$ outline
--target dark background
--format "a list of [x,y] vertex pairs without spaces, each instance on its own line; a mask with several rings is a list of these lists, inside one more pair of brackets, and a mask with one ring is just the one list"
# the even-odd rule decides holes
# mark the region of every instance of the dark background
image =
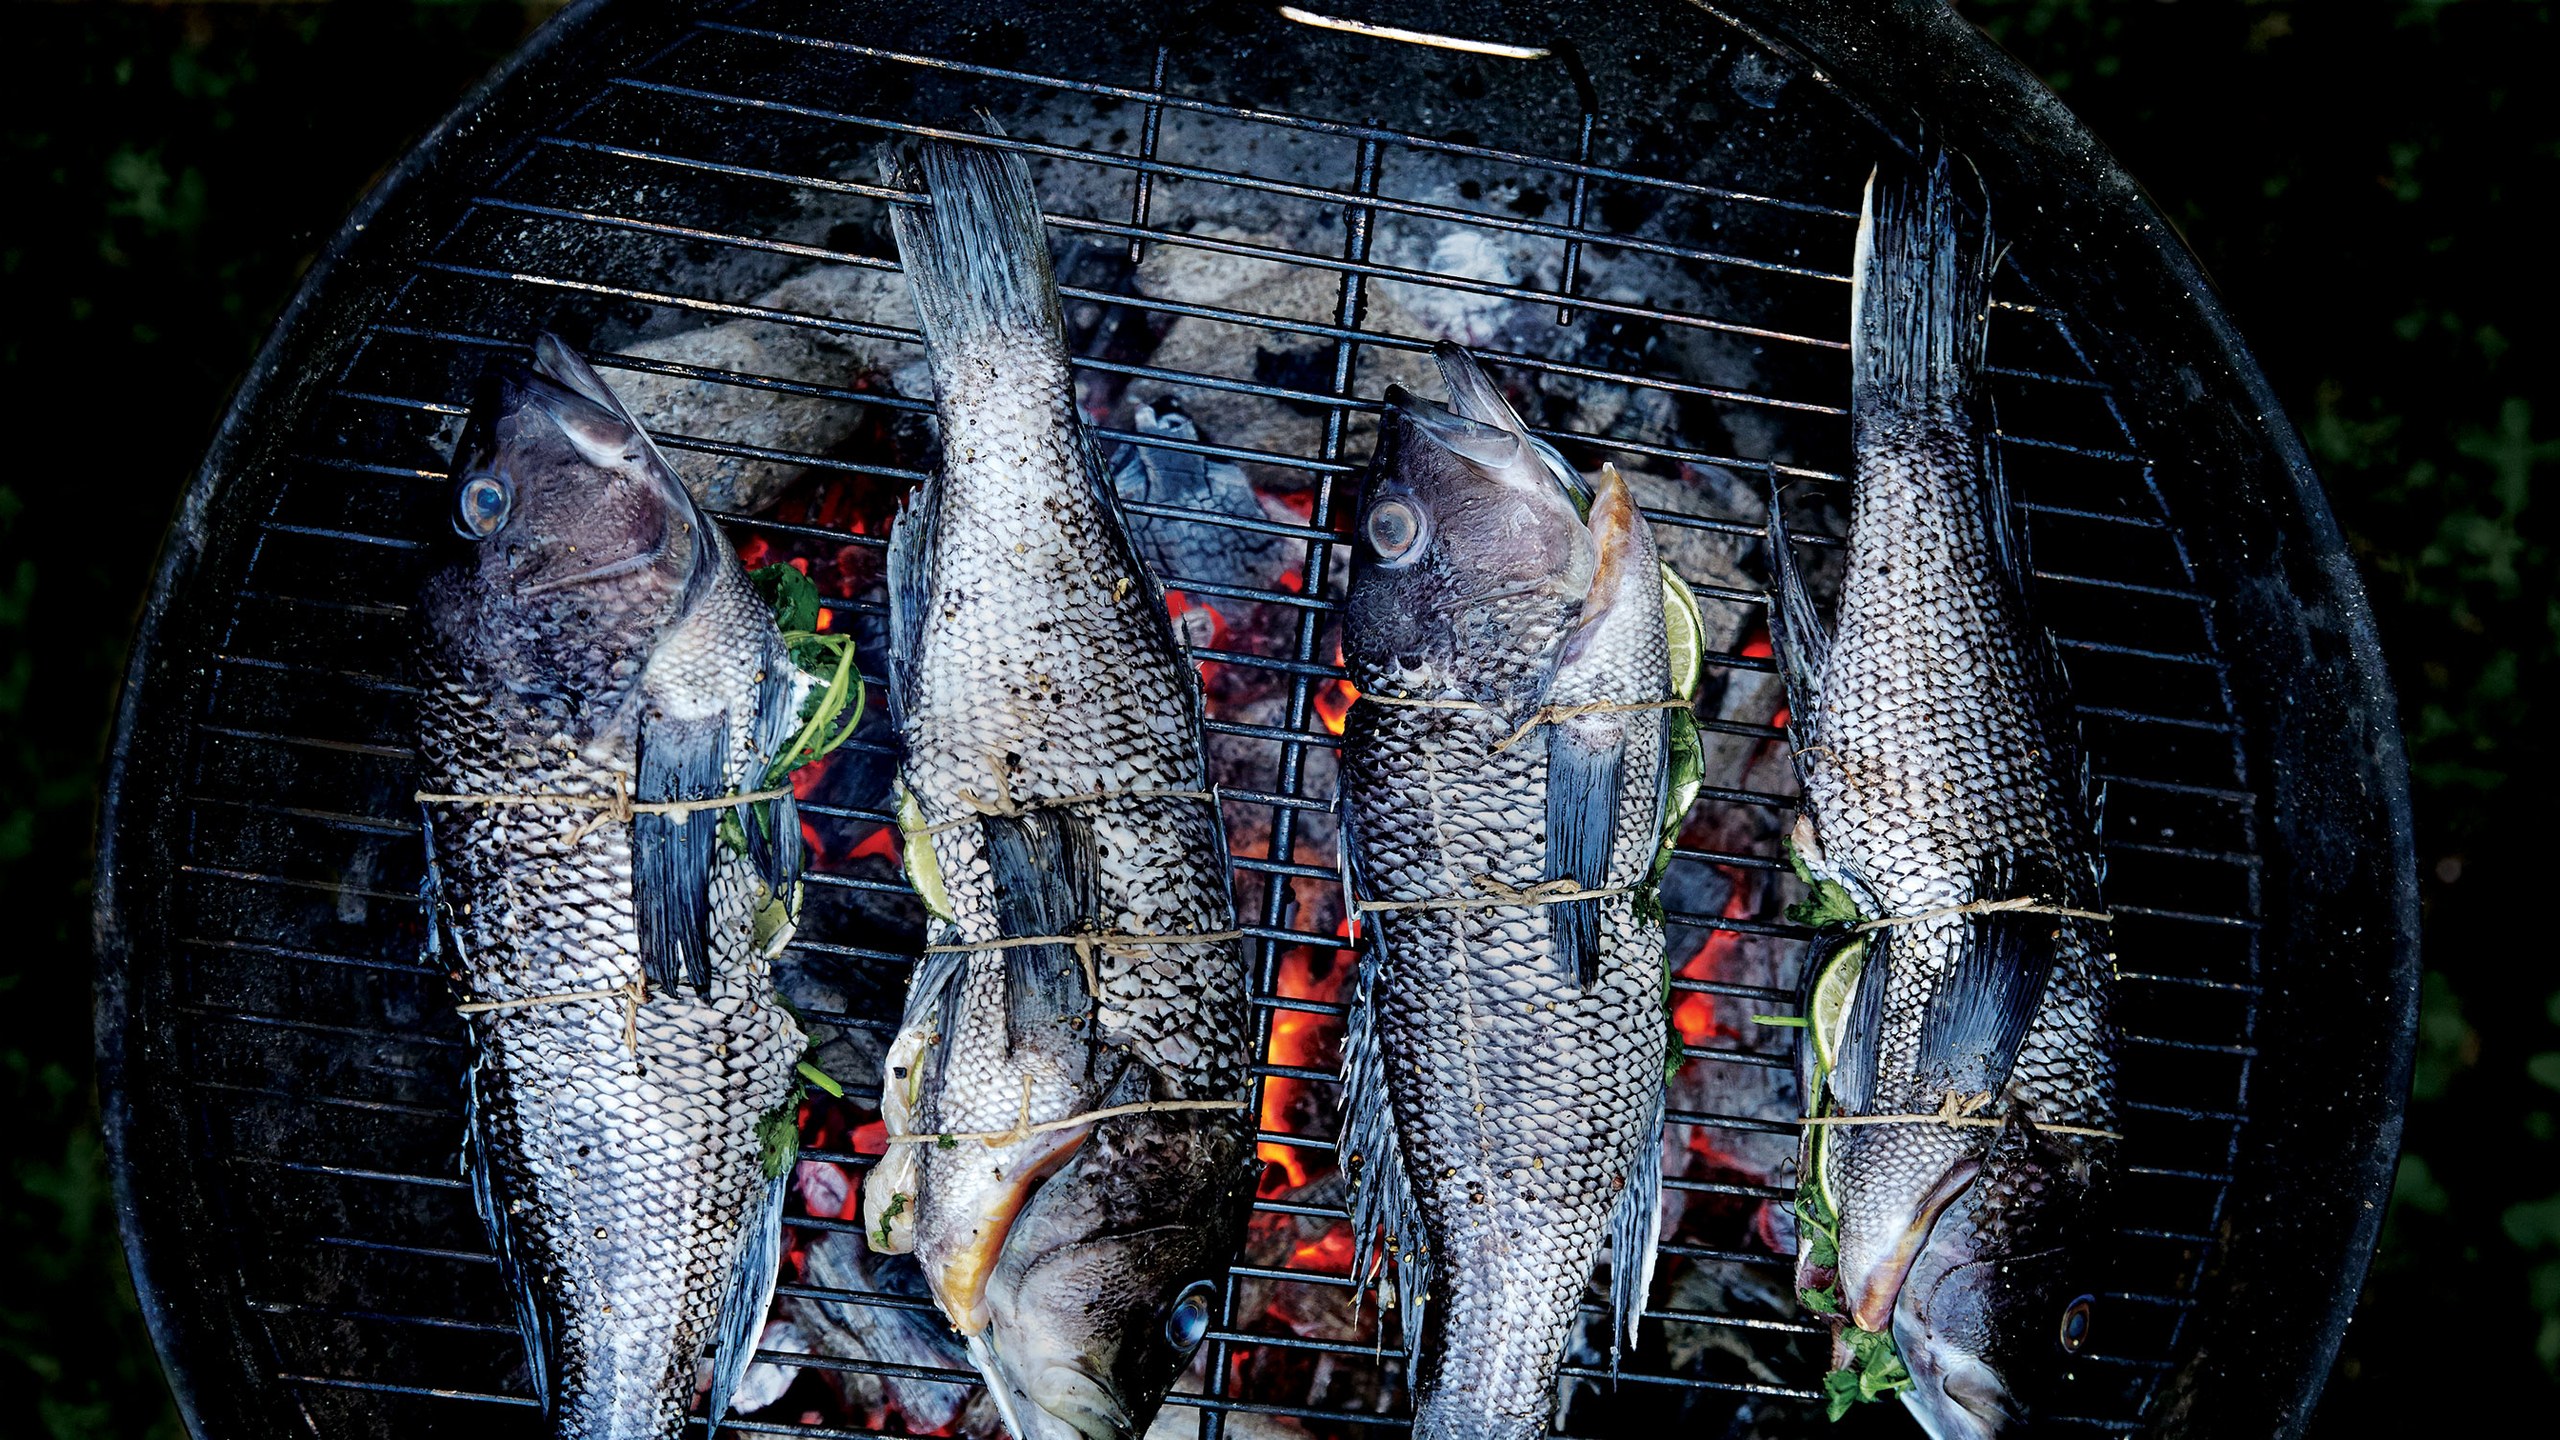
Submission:
[[[2408,1144],[2382,1249],[2314,1433],[2380,1433],[2560,1406],[2560,983],[2546,917],[2560,798],[2550,726],[2560,627],[2551,503],[2532,505],[2560,458],[2553,233],[2560,127],[2554,4],[2517,0],[1967,0],[1959,7],[2048,80],[2141,179],[2203,258],[2312,449],[2360,559],[2398,685],[2416,790],[2428,972]],[[126,1285],[95,1128],[90,1072],[88,905],[95,782],[122,655],[162,530],[232,387],[312,254],[370,179],[553,7],[556,0],[11,4],[0,10],[0,437],[0,1098],[9,1180],[0,1210],[0,1435],[174,1437],[178,1430]]]

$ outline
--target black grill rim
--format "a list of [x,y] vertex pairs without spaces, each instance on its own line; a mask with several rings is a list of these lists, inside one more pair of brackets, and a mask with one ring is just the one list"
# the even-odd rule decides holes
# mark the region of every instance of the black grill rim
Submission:
[[[2051,94],[1939,4],[1768,0],[1697,8],[1805,61],[1811,76],[1894,134],[1933,133],[1969,154],[1996,189],[2044,199],[2033,217],[2013,208],[2018,237],[2041,252],[2043,285],[2079,298],[2075,318],[2109,336],[2109,351],[2089,357],[2151,455],[2230,667],[2266,858],[2261,961],[2271,980],[2259,1015],[2251,1108],[2187,1363],[2168,1378],[2153,1409],[2153,1434],[2294,1434],[2308,1418],[2370,1257],[2395,1161],[2414,1030],[2417,965],[2414,858],[2395,708],[2353,566],[2299,441],[2177,234]],[[686,0],[578,0],[479,88],[384,178],[330,243],[245,380],[172,527],[132,651],[101,811],[96,921],[101,1095],[117,1201],[136,1287],[187,1424],[198,1435],[270,1433],[299,1408],[252,1351],[217,1201],[188,1162],[195,1145],[173,1047],[167,906],[181,848],[182,744],[228,607],[201,603],[244,563],[300,415],[328,383],[383,291],[372,283],[428,258],[433,194],[489,181],[527,134],[600,70],[634,66],[727,6]]]

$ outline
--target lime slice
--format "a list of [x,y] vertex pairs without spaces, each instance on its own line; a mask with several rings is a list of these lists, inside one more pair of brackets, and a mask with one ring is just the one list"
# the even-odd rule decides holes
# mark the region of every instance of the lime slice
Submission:
[[896,792],[898,824],[902,834],[902,868],[932,915],[947,920],[956,919],[947,896],[930,836],[926,832],[928,825],[919,804],[900,786]]
[[1835,1066],[1849,1007],[1866,960],[1867,941],[1860,937],[1839,948],[1816,981],[1808,1021],[1808,1035],[1815,1049],[1818,1076],[1827,1076]]
[[[1816,982],[1807,1019],[1808,1038],[1815,1051],[1814,1094],[1808,1098],[1815,1114],[1823,1113],[1822,1089],[1835,1065],[1848,1013],[1867,959],[1867,942],[1861,937],[1842,946],[1829,960]],[[1811,1171],[1832,1214],[1839,1214],[1839,1205],[1827,1168],[1828,1142],[1833,1126],[1812,1126]]]
[[1685,581],[1666,564],[1662,565],[1664,608],[1669,658],[1670,693],[1673,697],[1694,700],[1698,694],[1703,666],[1704,624],[1698,603]]

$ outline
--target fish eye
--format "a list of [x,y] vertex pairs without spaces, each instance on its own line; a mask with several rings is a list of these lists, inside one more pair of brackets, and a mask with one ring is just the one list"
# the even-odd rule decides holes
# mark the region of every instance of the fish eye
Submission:
[[1364,531],[1368,544],[1381,561],[1391,565],[1406,562],[1419,552],[1423,531],[1422,514],[1411,504],[1401,499],[1387,498],[1370,507],[1364,523]]
[[2059,1343],[2066,1353],[2077,1353],[2087,1343],[2095,1297],[2082,1294],[2066,1306],[2060,1322]]
[[511,495],[505,483],[494,476],[485,474],[471,477],[459,490],[455,520],[456,530],[466,539],[486,538],[504,527],[511,509]]
[[1189,1286],[1177,1299],[1167,1316],[1165,1330],[1167,1341],[1178,1351],[1187,1353],[1200,1343],[1208,1329],[1215,1288],[1210,1282],[1202,1281]]

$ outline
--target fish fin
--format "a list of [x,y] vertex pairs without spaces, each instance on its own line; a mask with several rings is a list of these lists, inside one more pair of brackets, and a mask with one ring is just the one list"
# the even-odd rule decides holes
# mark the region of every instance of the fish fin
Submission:
[[925,617],[929,611],[938,532],[940,481],[929,475],[903,500],[894,522],[886,553],[886,586],[889,615],[887,631],[888,653],[885,668],[892,722],[902,729],[906,723],[907,707],[913,703],[913,677],[920,660]]
[[1957,156],[1933,145],[1916,160],[1892,155],[1870,177],[1863,198],[1852,272],[1851,366],[1857,409],[1866,420],[1911,418],[1926,423],[1975,417],[1982,399],[1990,279],[1996,258],[1979,178],[1963,167],[1976,195],[1971,205],[1957,195]]
[[1613,1368],[1621,1337],[1626,1350],[1637,1349],[1642,1314],[1657,1264],[1661,1209],[1662,1173],[1661,1133],[1667,1106],[1667,1091],[1657,1087],[1643,1138],[1627,1172],[1625,1186],[1617,1199],[1610,1221],[1611,1295],[1615,1321],[1612,1338]]
[[[765,884],[774,895],[788,897],[802,870],[802,840],[795,796],[786,794],[740,814],[739,824],[748,841],[750,856]],[[770,643],[765,666],[768,678],[762,686],[753,730],[754,753],[769,762],[790,743],[800,720],[800,701],[809,688],[797,682],[798,667],[779,643]]]
[[1773,591],[1767,611],[1772,647],[1788,697],[1790,735],[1800,750],[1813,744],[1818,725],[1821,680],[1829,662],[1830,640],[1793,552],[1774,469],[1771,474],[1767,519],[1767,548]]
[[[1996,1094],[2005,1084],[2056,963],[2059,917],[2029,912],[2000,912],[1965,916],[1967,935],[1930,999],[1919,1033],[1916,1072],[1930,1093]],[[2015,873],[2022,867],[1995,862],[1978,878],[1974,893],[1979,900],[2055,892]]]
[[[709,887],[717,840],[718,811],[701,809],[682,817],[648,812],[633,816],[633,894],[642,966],[651,984],[663,991],[683,980],[705,995],[709,989]],[[643,716],[637,745],[635,799],[646,802],[712,799],[722,793],[722,772],[728,738],[725,714],[702,720],[674,720],[651,711]]]
[[730,1402],[751,1363],[777,1283],[782,1252],[781,1223],[792,1172],[788,1169],[770,1181],[756,1208],[745,1217],[737,1260],[717,1314],[712,1335],[712,1375],[704,1411],[707,1440],[713,1440],[728,1412]]
[[1843,1025],[1830,1082],[1839,1113],[1868,1114],[1874,1102],[1877,1086],[1884,1003],[1891,981],[1891,929],[1880,929],[1867,933],[1867,955],[1856,981],[1856,990]]
[[[1378,991],[1389,959],[1384,916],[1371,915],[1344,1034],[1342,1118],[1337,1149],[1351,1178],[1350,1223],[1355,1249],[1351,1274],[1356,1285],[1365,1285],[1387,1257],[1393,1259],[1401,1330],[1409,1346],[1419,1344],[1429,1283],[1428,1243],[1402,1162],[1377,1024]],[[1378,1253],[1382,1230],[1388,1255]]]
[[[1547,726],[1546,838],[1544,879],[1570,879],[1581,889],[1600,889],[1606,885],[1618,827],[1621,777],[1626,743],[1623,734],[1602,744],[1578,734],[1570,723]],[[1575,900],[1551,906],[1555,957],[1561,974],[1586,989],[1596,978],[1599,960],[1599,900]]]
[[1141,597],[1143,613],[1153,615],[1170,642],[1174,639],[1161,576],[1140,552],[1132,524],[1122,504],[1111,470],[1102,461],[1089,426],[1076,425],[1082,470],[1093,493],[1124,575],[1132,580]]
[[[947,1037],[957,1030],[965,993],[968,955],[958,951],[935,951],[926,955],[913,973],[901,1025],[902,1031],[922,1024],[932,1033]],[[925,1070],[916,1087],[918,1098],[927,1110],[937,1110],[951,1045],[936,1043],[924,1046],[920,1058]],[[929,936],[937,943],[957,943],[957,927],[939,921],[941,934]],[[911,1134],[940,1126],[937,1114],[930,1125],[912,1123],[929,1117],[911,1115]]]
[[884,176],[893,187],[928,191],[930,206],[894,205],[891,209],[892,232],[936,368],[975,343],[997,337],[1039,336],[1063,352],[1063,319],[1044,218],[1027,163],[1019,153],[979,145],[928,140],[907,153],[887,148],[881,157]]
[[[1000,933],[1009,937],[1070,934],[1082,930],[1097,911],[1098,860],[1090,820],[1064,809],[1042,809],[1015,816],[987,816],[980,820]],[[1006,1024],[1009,1042],[1019,1046],[1041,1027],[1063,1024],[1083,1025],[1090,1017],[1093,1000],[1082,961],[1070,945],[1015,946],[1004,951]]]
[[551,1381],[558,1371],[557,1338],[544,1288],[519,1254],[508,1209],[512,1197],[489,1160],[499,1146],[488,1132],[489,1115],[480,1093],[480,1072],[476,1065],[466,1068],[463,1164],[471,1186],[474,1206],[491,1241],[525,1351],[525,1362],[532,1390],[547,1415],[556,1412],[557,1400]]

